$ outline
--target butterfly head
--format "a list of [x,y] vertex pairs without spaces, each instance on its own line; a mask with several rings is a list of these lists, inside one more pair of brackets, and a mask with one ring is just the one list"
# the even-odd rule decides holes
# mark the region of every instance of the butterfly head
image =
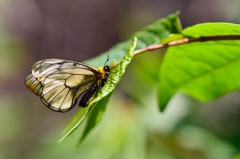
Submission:
[[110,72],[110,67],[107,65],[106,64],[103,68],[105,72],[106,75],[107,73],[107,76]]
[[108,54],[106,62],[104,64],[102,73],[103,71],[104,73],[103,72],[104,76],[105,79],[108,78],[110,71],[110,66],[106,65],[106,64],[109,60],[109,56]]

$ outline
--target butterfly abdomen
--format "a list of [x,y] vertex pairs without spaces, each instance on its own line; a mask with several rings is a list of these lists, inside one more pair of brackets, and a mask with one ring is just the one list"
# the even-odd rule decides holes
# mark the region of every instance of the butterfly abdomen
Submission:
[[87,106],[88,106],[91,101],[95,96],[98,91],[99,87],[99,85],[100,84],[96,83],[91,87],[90,87],[82,97],[80,101],[79,102],[79,106],[83,107],[83,108]]
[[109,75],[110,69],[110,67],[109,66],[105,66],[100,68],[99,69],[100,74],[97,75],[100,76],[96,78],[99,79],[94,85],[90,87],[82,97],[80,101],[79,102],[79,106],[84,107],[88,106],[89,104],[96,95],[98,92],[98,90],[102,87],[103,87],[106,82]]

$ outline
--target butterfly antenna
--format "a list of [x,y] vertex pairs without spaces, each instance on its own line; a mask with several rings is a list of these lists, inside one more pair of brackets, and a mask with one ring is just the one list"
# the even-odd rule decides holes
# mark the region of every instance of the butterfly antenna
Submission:
[[104,66],[106,66],[106,64],[109,60],[109,55],[107,55],[107,59],[105,63],[104,62]]

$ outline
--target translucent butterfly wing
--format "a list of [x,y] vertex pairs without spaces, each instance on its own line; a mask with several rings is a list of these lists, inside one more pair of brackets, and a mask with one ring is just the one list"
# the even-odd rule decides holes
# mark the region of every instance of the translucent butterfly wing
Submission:
[[26,84],[29,89],[34,93],[40,97],[44,104],[53,110],[63,112],[69,111],[76,103],[79,98],[86,92],[88,88],[92,86],[98,80],[96,74],[98,74],[98,70],[97,68],[82,64],[77,62],[59,59],[46,59],[35,63],[32,69],[32,73],[26,79]]
[[32,74],[28,75],[26,78],[26,82],[25,82],[28,88],[34,93],[39,96],[41,95],[42,91],[42,86],[41,82],[36,79]]

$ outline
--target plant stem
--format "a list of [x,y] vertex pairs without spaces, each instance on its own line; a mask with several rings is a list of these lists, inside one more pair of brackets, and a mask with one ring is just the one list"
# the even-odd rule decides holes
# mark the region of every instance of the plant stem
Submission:
[[171,46],[174,46],[188,43],[195,42],[202,42],[211,41],[228,40],[240,40],[240,35],[224,35],[222,36],[211,36],[195,38],[189,37],[184,38],[179,40],[173,41],[167,43],[161,44],[157,44],[151,45],[145,48],[134,51],[133,54],[134,56],[148,51],[152,51],[164,48]]

